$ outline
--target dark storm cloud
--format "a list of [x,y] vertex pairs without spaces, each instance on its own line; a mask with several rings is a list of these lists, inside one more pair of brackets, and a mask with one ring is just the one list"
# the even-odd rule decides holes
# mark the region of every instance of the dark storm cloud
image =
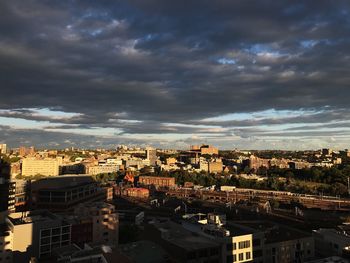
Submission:
[[[348,1],[307,1],[303,2],[287,1],[167,1],[160,0],[144,1],[139,0],[121,1],[13,1],[0,1],[0,109],[11,110],[0,115],[38,121],[59,122],[61,129],[108,127],[119,128],[122,133],[221,133],[225,135],[232,130],[210,130],[195,125],[216,125],[220,127],[231,127],[294,123],[331,122],[333,117],[340,121],[346,119],[348,115],[336,115],[339,110],[349,112],[350,54],[350,6]],[[232,113],[264,111],[269,109],[284,110],[322,110],[327,106],[327,121],[324,112],[282,119],[268,118],[261,120],[203,122],[201,119]],[[69,118],[55,119],[43,116],[36,116],[29,110],[20,109],[48,108],[81,114]],[[188,124],[192,127],[169,125],[164,123]],[[124,120],[139,120],[130,124]]]

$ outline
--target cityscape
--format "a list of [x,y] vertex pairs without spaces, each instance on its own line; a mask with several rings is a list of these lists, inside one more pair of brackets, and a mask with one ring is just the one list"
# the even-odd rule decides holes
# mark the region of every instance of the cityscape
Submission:
[[0,4],[0,263],[290,263],[350,263],[350,1],[236,0],[196,1],[146,0],[2,0]]

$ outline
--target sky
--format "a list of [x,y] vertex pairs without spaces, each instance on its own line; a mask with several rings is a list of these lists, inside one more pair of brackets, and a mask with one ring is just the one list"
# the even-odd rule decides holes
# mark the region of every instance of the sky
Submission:
[[278,149],[293,150],[316,149],[327,147],[338,149],[350,148],[350,1],[220,0],[128,0],[56,0],[0,1],[0,141],[12,146],[33,145],[40,148],[95,147],[112,148],[119,144],[185,149],[192,144],[212,144],[222,149]]

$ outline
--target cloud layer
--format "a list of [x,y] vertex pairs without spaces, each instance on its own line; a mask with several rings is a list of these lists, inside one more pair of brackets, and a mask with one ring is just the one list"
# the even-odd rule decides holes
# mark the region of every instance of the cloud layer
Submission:
[[13,147],[23,143],[19,138],[25,133],[26,143],[45,145],[53,142],[59,146],[68,145],[64,142],[73,138],[77,146],[109,146],[122,142],[159,145],[166,147],[183,147],[196,141],[213,143],[225,148],[313,148],[325,146],[347,147],[346,141],[350,136],[349,124],[350,72],[350,6],[348,1],[307,1],[299,3],[292,1],[165,1],[161,0],[97,1],[14,1],[0,1],[0,118],[4,134],[0,141],[10,141]]

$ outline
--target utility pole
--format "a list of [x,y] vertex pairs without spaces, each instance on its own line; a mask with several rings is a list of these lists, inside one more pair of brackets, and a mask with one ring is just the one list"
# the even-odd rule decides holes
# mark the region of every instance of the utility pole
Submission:
[[350,196],[350,177],[348,176],[347,180],[348,178],[348,193]]

